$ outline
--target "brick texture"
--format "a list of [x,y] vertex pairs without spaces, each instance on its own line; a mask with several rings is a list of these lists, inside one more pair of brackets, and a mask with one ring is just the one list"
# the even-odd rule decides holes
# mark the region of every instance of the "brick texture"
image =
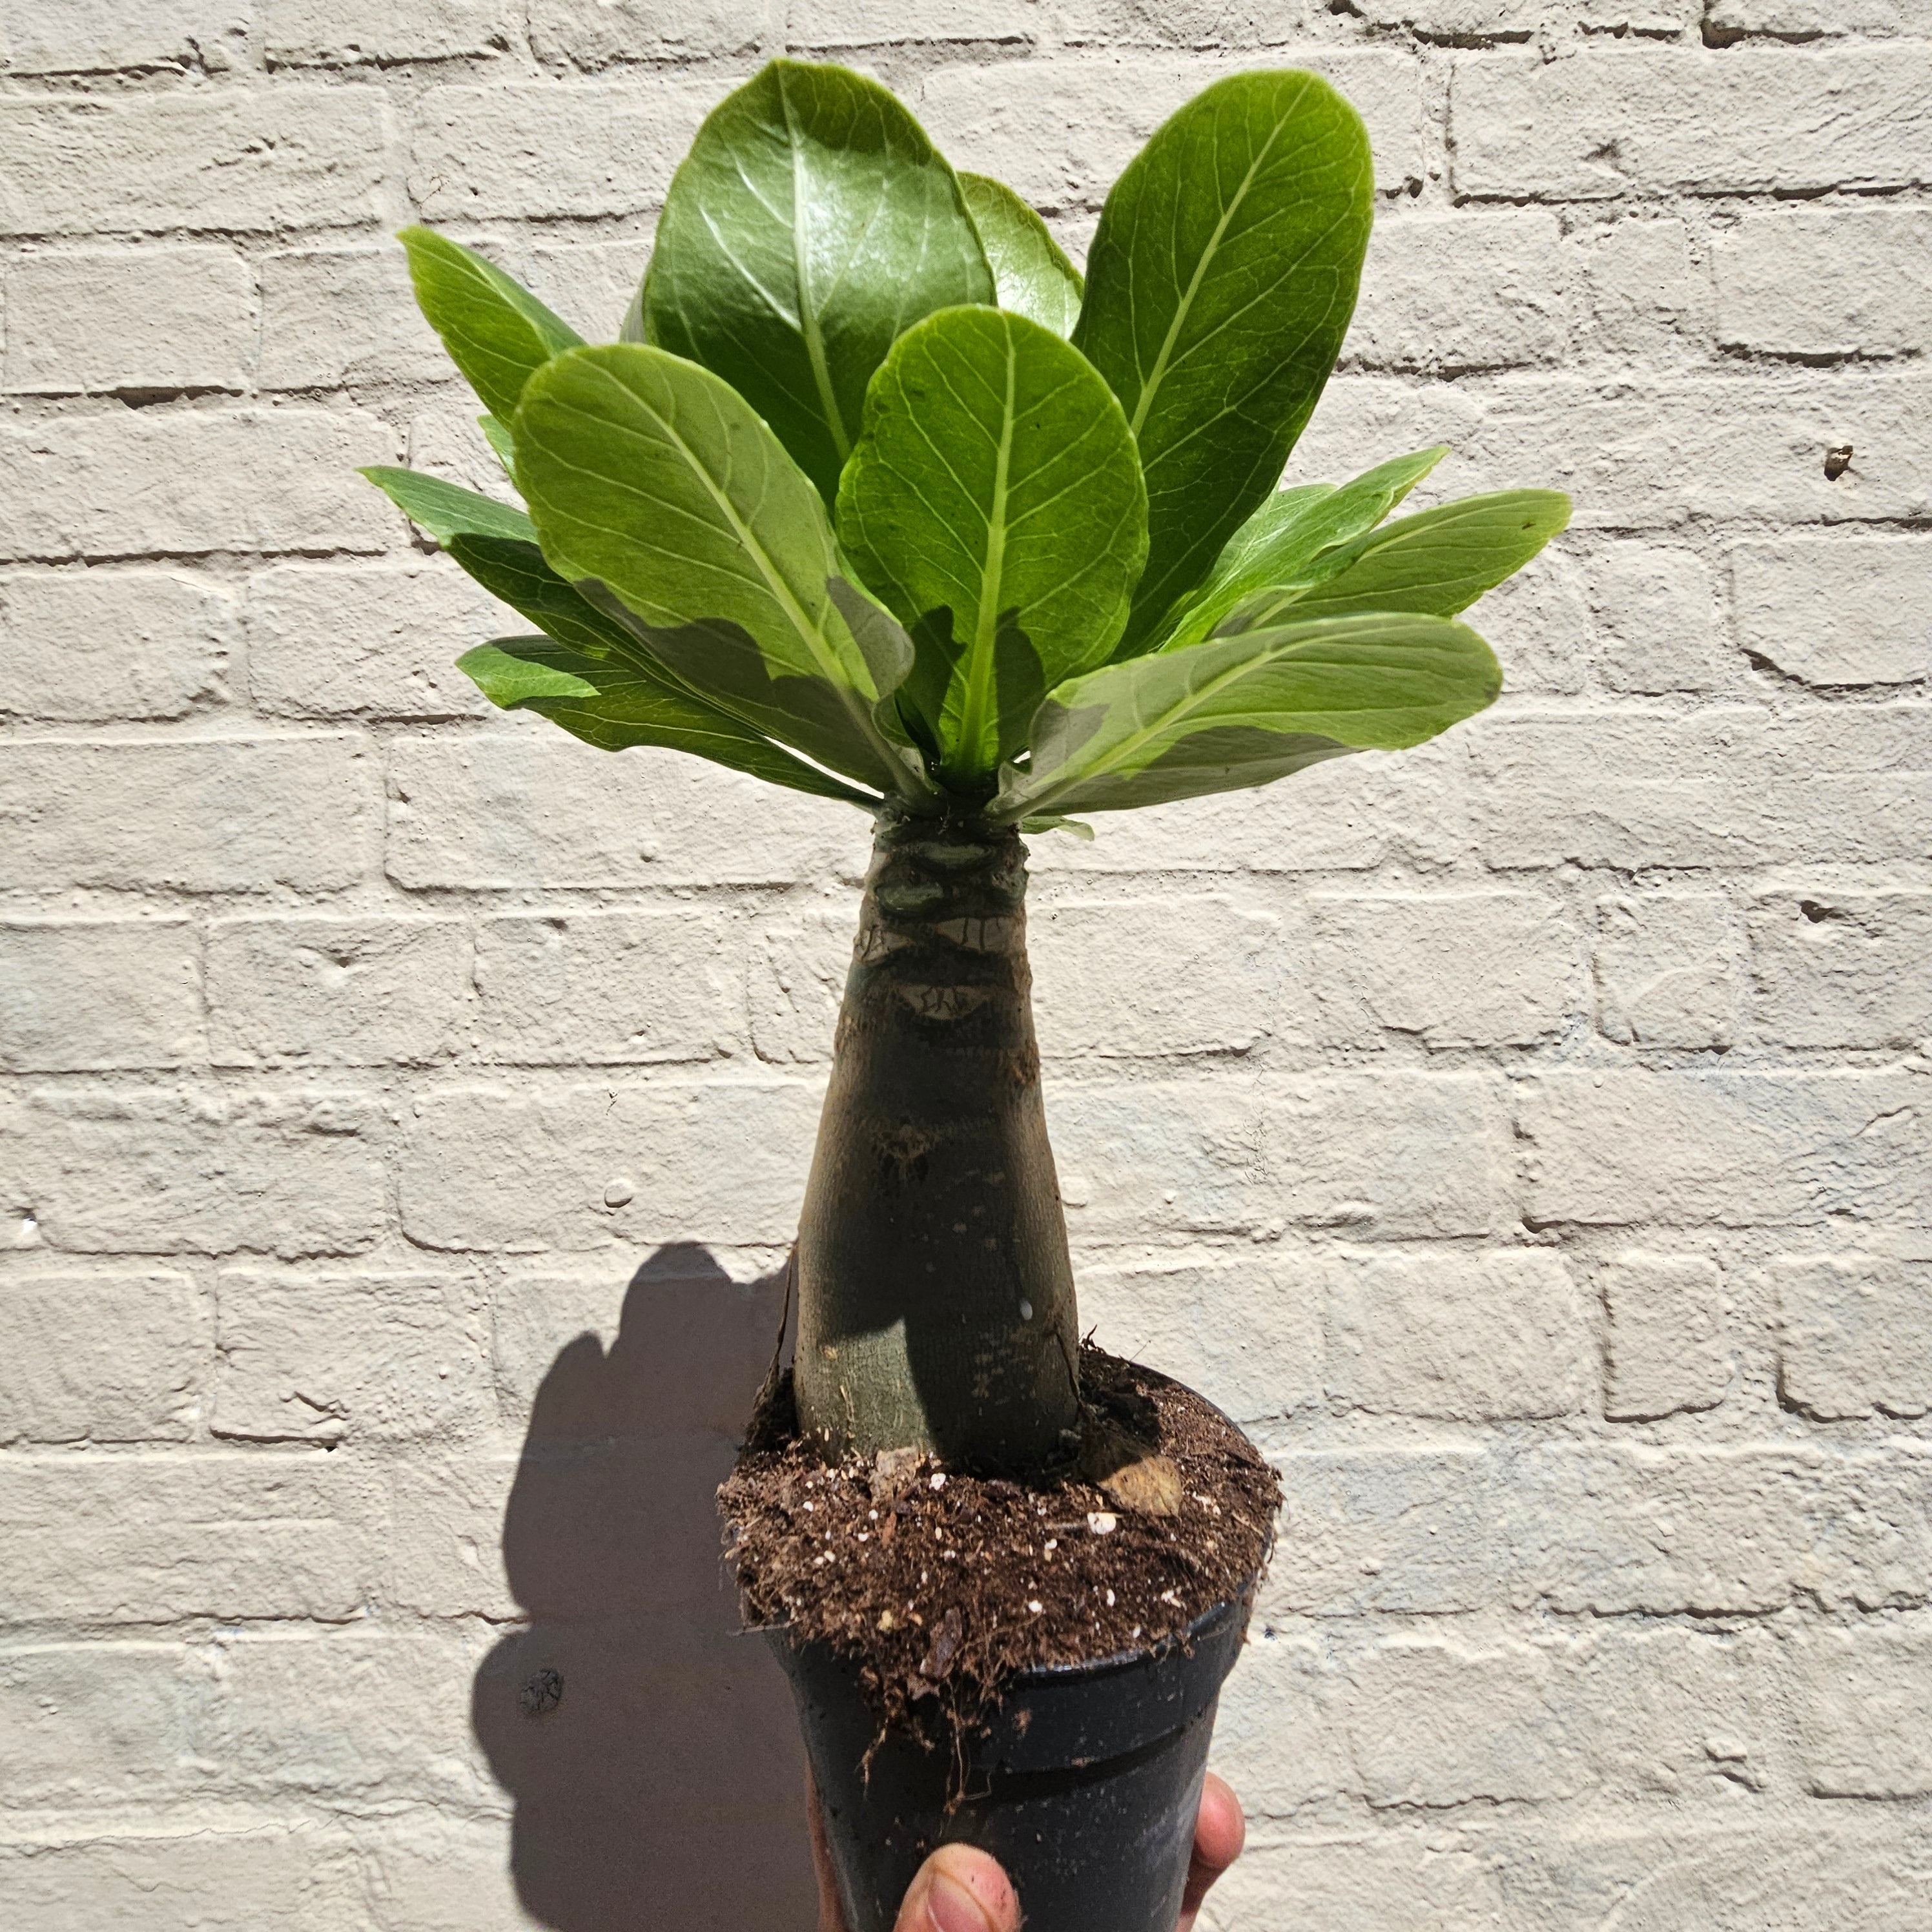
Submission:
[[[1574,494],[1571,529],[1470,617],[1505,667],[1499,706],[1433,745],[1030,841],[1030,941],[1046,1096],[1086,1325],[1216,1400],[1280,1468],[1286,1511],[1214,1748],[1250,1813],[1249,1850],[1205,1906],[1200,1932],[1925,1932],[1932,1888],[1932,15],[1916,0],[20,0],[0,22],[0,1843],[5,1932],[598,1932],[646,1915],[698,1932],[802,1932],[813,1916],[789,1697],[722,1586],[712,1496],[772,1348],[868,850],[862,818],[665,752],[607,755],[482,701],[453,660],[523,622],[478,592],[353,472],[400,460],[502,496],[472,397],[416,312],[395,229],[422,220],[482,248],[592,338],[615,334],[690,135],[728,89],[774,55],[851,59],[900,90],[954,162],[1012,181],[1078,257],[1118,172],[1166,114],[1209,81],[1254,66],[1312,67],[1357,103],[1372,138],[1376,224],[1342,363],[1290,464],[1306,481],[1450,443],[1415,501],[1540,484]],[[539,1668],[566,1682],[549,1717],[519,1702]]]

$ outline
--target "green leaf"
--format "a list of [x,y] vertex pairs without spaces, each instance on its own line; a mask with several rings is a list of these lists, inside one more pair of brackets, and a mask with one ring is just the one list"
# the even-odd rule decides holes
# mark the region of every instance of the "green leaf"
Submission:
[[913,753],[887,736],[884,703],[911,667],[902,634],[868,626],[856,636],[830,588],[842,569],[824,506],[809,482],[744,400],[716,375],[656,347],[619,344],[567,351],[532,376],[514,424],[519,471],[547,562],[632,632],[686,682],[819,763],[869,784],[911,792],[926,785]]
[[1460,500],[1399,520],[1359,538],[1338,557],[1340,569],[1289,604],[1258,609],[1252,622],[1301,621],[1370,610],[1399,611],[1454,616],[1522,568],[1568,524],[1571,506],[1567,494],[1526,489]]
[[1084,842],[1092,842],[1096,836],[1092,827],[1081,820],[1063,816],[1045,814],[1024,818],[1019,822],[1018,830],[1028,836],[1041,836],[1055,830],[1063,831]]
[[992,777],[1000,760],[1023,745],[1024,727],[1046,692],[1070,676],[1106,662],[1126,619],[1129,592],[1146,553],[1144,496],[1132,442],[1118,402],[1080,354],[1040,324],[1001,310],[958,307],[929,317],[902,336],[872,386],[861,440],[845,471],[838,501],[838,533],[862,575],[920,640],[920,660],[902,698],[939,748],[943,778],[964,790]]
[[1501,672],[1484,640],[1463,626],[1436,617],[1374,614],[1270,628],[1107,666],[1054,691],[1035,722],[1030,759],[1024,772],[1010,766],[992,815],[1005,820],[1066,812],[1117,809],[1257,785],[1354,750],[1402,748],[1421,742],[1490,704],[1501,688]]
[[1222,627],[1232,613],[1263,592],[1276,592],[1282,602],[1347,566],[1353,541],[1377,525],[1447,454],[1447,446],[1439,446],[1379,466],[1343,486],[1313,485],[1276,492],[1228,540],[1205,583],[1184,604],[1173,631],[1155,646],[1161,650],[1186,648]]
[[530,543],[536,540],[535,525],[524,512],[424,472],[392,466],[369,466],[358,472],[385,493],[403,513],[443,545],[460,533],[488,536]]
[[957,177],[995,281],[998,307],[1038,322],[1063,338],[1070,336],[1079,314],[1084,287],[1083,279],[1036,212],[1006,185],[988,177],[963,172]]
[[841,783],[715,710],[673,689],[637,665],[581,655],[544,638],[512,638],[476,646],[457,661],[491,702],[506,710],[528,709],[547,717],[585,742],[610,751],[645,745],[688,752],[790,789],[870,806],[878,801]]
[[617,654],[636,658],[644,649],[621,623],[608,615],[549,567],[535,543],[460,533],[445,544],[448,554],[482,587],[557,640],[585,655],[598,658]]
[[1360,118],[1341,96],[1314,74],[1276,70],[1235,75],[1212,85],[1166,122],[1109,193],[1089,256],[1085,303],[1072,339],[1116,389],[1137,438],[1149,496],[1150,556],[1125,638],[1130,650],[1142,644],[1178,599],[1204,578],[1228,538],[1272,490],[1331,369],[1353,309],[1372,218],[1371,152]]
[[584,339],[518,284],[474,251],[421,226],[400,231],[418,304],[457,366],[493,416],[505,420],[512,414],[529,376],[554,355],[581,344]]
[[866,386],[898,334],[941,307],[994,301],[994,284],[955,176],[907,110],[883,86],[845,68],[777,61],[728,97],[706,120],[668,192],[640,298],[644,340],[710,368],[746,398],[831,503],[842,465],[858,437]]
[[496,418],[485,412],[477,418],[479,428],[506,475],[514,485],[514,457],[513,438],[507,425]]

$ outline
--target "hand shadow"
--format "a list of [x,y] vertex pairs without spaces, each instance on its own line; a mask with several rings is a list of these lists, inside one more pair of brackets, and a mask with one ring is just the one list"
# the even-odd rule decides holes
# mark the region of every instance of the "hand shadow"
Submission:
[[754,1398],[770,1366],[782,1298],[782,1274],[747,1285],[734,1284],[703,1246],[680,1244],[658,1249],[632,1280],[610,1352],[586,1334],[561,1348],[538,1388],[505,1519],[502,1546],[510,1585],[530,1623],[496,1643],[473,1679],[472,1726],[496,1778],[514,1800],[511,1870],[524,1910],[560,1932],[805,1932],[818,1910],[802,1801],[803,1758],[786,1682],[761,1638],[742,1634],[735,1592],[723,1569],[714,1491],[728,1472]]

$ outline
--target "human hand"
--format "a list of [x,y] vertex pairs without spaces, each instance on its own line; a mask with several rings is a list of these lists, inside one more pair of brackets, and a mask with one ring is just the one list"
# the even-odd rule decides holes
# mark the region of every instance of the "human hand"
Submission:
[[[900,1909],[894,1932],[1018,1932],[1021,1916],[1018,1900],[1000,1865],[987,1853],[962,1844],[947,1844],[937,1849],[917,1872]],[[1226,1781],[1210,1772],[1204,1785],[1178,1932],[1192,1932],[1200,1906],[1210,1886],[1238,1857],[1245,1839],[1245,1821],[1238,1798]],[[848,1932],[838,1898],[817,1796],[808,1780],[808,1805],[814,1864],[820,1892],[820,1932]],[[1055,1932],[1043,1926],[1035,1932]]]

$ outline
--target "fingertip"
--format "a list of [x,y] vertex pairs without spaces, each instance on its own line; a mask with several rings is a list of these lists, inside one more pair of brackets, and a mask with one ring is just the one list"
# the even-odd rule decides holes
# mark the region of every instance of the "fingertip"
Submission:
[[1229,1784],[1210,1772],[1204,1780],[1195,1836],[1194,1858],[1201,1864],[1216,1873],[1225,1870],[1237,1860],[1245,1844],[1245,1819],[1240,1804]]
[[926,1860],[908,1898],[909,1908],[917,1900],[922,1912],[902,1916],[900,1932],[1018,1932],[1019,1911],[1014,1889],[1000,1864],[988,1853],[968,1845],[954,1844],[941,1846]]

